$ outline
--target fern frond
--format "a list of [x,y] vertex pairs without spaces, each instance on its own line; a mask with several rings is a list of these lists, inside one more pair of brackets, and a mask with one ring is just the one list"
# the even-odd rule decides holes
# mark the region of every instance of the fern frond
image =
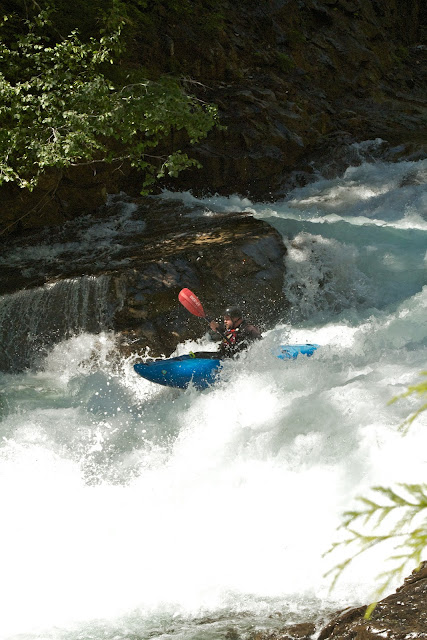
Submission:
[[[376,492],[381,494],[392,502],[394,506],[407,506],[411,504],[405,497],[400,495],[395,491],[388,487],[375,486],[372,490]],[[383,506],[380,508],[384,508]]]
[[[416,518],[424,513],[427,506],[427,484],[400,483],[396,489],[380,486],[373,486],[372,490],[379,498],[379,502],[371,497],[359,496],[356,499],[362,508],[346,511],[343,515],[343,522],[339,528],[348,531],[350,537],[338,543],[333,543],[327,553],[331,553],[341,546],[358,545],[358,550],[351,556],[340,562],[326,573],[325,576],[333,575],[332,589],[343,572],[356,557],[375,546],[386,541],[392,541],[396,552],[388,558],[394,565],[391,569],[383,572],[378,577],[382,582],[376,593],[378,597],[384,593],[397,578],[401,578],[405,570],[412,564],[420,566],[422,556],[427,548],[427,516],[414,529],[410,528]],[[385,519],[392,514],[398,515],[398,519],[391,527],[388,533],[382,535],[364,534],[354,528],[354,524],[358,521],[364,525],[371,523],[375,531],[380,525],[385,526]],[[408,387],[407,391],[391,399],[388,404],[392,404],[398,400],[415,394],[420,397],[427,396],[427,380]],[[427,401],[398,428],[406,433],[412,423],[423,411],[427,410]],[[367,608],[365,617],[369,618],[376,605],[376,601]],[[427,376],[427,371],[422,371],[420,375]]]

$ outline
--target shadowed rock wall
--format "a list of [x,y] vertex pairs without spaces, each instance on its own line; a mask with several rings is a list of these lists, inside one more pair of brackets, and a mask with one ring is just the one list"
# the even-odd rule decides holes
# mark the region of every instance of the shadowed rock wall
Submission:
[[[166,72],[186,77],[187,89],[201,99],[218,105],[224,129],[212,131],[194,150],[186,149],[186,142],[176,131],[175,142],[203,163],[203,169],[187,171],[165,185],[177,190],[193,189],[194,193],[247,194],[262,201],[277,198],[292,187],[311,180],[316,170],[332,173],[342,171],[354,158],[346,152],[352,142],[381,137],[389,143],[381,152],[391,160],[425,152],[427,115],[425,94],[427,61],[425,41],[426,7],[421,0],[380,2],[376,0],[244,0],[238,3],[227,0],[190,2],[159,2],[150,10],[141,11],[136,8],[127,32],[128,52],[124,65],[143,66],[151,78]],[[142,177],[124,165],[105,167],[96,166],[96,171],[91,167],[74,168],[62,174],[49,174],[34,194],[27,194],[12,186],[2,187],[0,195],[0,232],[60,222],[95,208],[104,202],[107,194],[122,189],[133,195],[139,194]]]

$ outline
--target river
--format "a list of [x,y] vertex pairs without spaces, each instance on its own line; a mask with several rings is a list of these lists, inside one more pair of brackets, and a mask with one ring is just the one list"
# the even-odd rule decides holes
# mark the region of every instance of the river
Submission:
[[[331,579],[324,575],[338,560],[333,554],[323,555],[340,536],[341,514],[372,486],[425,481],[427,457],[425,443],[426,413],[417,418],[406,437],[397,428],[418,405],[413,397],[388,405],[390,399],[421,379],[418,374],[426,368],[427,326],[427,161],[415,160],[396,163],[365,162],[334,179],[321,178],[271,205],[238,197],[202,199],[205,212],[240,208],[278,228],[287,246],[285,290],[292,303],[292,318],[271,330],[238,361],[226,363],[220,383],[202,393],[191,388],[184,392],[154,385],[134,375],[131,360],[114,361],[114,334],[75,328],[46,353],[37,365],[20,373],[0,373],[0,549],[0,637],[9,640],[122,640],[126,639],[186,640],[247,639],[257,631],[309,620],[320,625],[334,610],[370,601],[390,549],[378,547],[354,560],[330,593]],[[312,357],[282,362],[271,353],[279,344],[307,342],[322,345]],[[205,338],[179,345],[177,354],[208,344]],[[164,193],[162,197],[195,202],[191,193]]]

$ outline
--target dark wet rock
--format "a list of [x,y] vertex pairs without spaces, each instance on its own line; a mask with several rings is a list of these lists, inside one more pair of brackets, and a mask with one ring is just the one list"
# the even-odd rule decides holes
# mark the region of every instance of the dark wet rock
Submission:
[[340,613],[325,626],[318,636],[317,640],[378,640],[382,639],[391,640],[427,640],[427,562],[423,562],[419,570],[412,573],[396,591],[379,602],[368,620],[363,619],[367,606],[350,609]]
[[179,290],[184,287],[192,288],[202,301],[206,312],[217,317],[230,302],[235,302],[245,309],[252,320],[266,329],[286,315],[288,304],[283,294],[284,262],[285,249],[279,234],[267,224],[242,213],[226,213],[205,219],[200,225],[193,222],[187,228],[181,225],[179,234],[170,233],[150,245],[136,259],[139,264],[132,269],[114,273],[112,277],[124,300],[123,306],[115,316],[115,329],[122,332],[125,339],[122,344],[132,351],[150,346],[156,354],[173,352],[178,342],[203,335],[208,327],[201,319],[193,317],[176,302]]
[[273,631],[264,631],[256,632],[252,637],[251,635],[250,640],[311,640],[315,631],[315,623],[300,623],[298,624],[288,625],[279,630]]
[[201,300],[206,312],[218,317],[227,305],[234,302],[244,309],[250,319],[264,329],[271,327],[286,316],[289,305],[283,293],[285,248],[279,233],[269,225],[246,212],[203,211],[199,206],[185,206],[178,201],[143,198],[137,201],[117,202],[99,210],[96,216],[86,216],[55,229],[43,230],[10,240],[0,272],[0,291],[7,295],[2,299],[0,322],[2,348],[0,352],[0,370],[19,370],[31,364],[32,359],[54,343],[78,331],[97,332],[110,329],[116,330],[121,353],[143,353],[149,347],[151,355],[169,355],[182,340],[199,338],[206,333],[207,323],[193,316],[178,303],[178,292],[185,287],[192,289]]

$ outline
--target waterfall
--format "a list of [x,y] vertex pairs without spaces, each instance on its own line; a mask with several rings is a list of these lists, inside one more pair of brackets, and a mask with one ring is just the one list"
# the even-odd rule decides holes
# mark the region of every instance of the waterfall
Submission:
[[103,275],[99,277],[88,276],[57,281],[38,288],[21,291],[0,297],[0,370],[7,371],[21,370],[33,365],[46,355],[48,349],[58,342],[77,333],[84,332],[98,333],[109,328],[111,320],[111,311],[108,299],[110,276]]

